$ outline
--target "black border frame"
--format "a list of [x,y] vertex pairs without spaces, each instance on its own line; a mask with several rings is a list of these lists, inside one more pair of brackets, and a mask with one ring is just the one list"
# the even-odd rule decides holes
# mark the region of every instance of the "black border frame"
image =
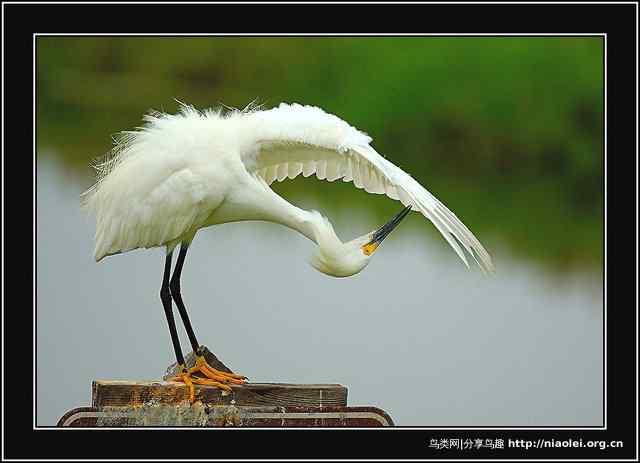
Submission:
[[[617,239],[606,244],[608,266],[615,262],[615,273],[608,272],[607,430],[542,430],[534,429],[496,430],[463,427],[459,430],[411,429],[378,432],[374,430],[248,430],[224,433],[225,446],[215,445],[215,457],[268,458],[308,457],[313,458],[462,458],[485,459],[522,458],[636,458],[637,452],[637,217],[635,229],[627,225],[613,228],[615,208],[621,206],[628,221],[630,206],[637,214],[637,203],[622,205],[625,199],[637,198],[637,3],[618,4],[492,4],[384,5],[380,4],[324,5],[217,5],[189,4],[69,5],[3,4],[4,110],[3,167],[22,161],[31,164],[32,158],[14,153],[30,149],[22,146],[34,137],[27,122],[34,115],[17,117],[16,110],[33,111],[25,102],[32,93],[33,33],[89,33],[88,26],[95,26],[91,32],[188,33],[181,26],[200,32],[257,31],[267,33],[266,24],[288,33],[304,32],[291,27],[290,16],[316,20],[316,31],[330,32],[396,33],[403,27],[409,32],[440,33],[607,33],[607,149],[607,234]],[[7,458],[119,458],[212,458],[206,444],[198,450],[193,440],[175,433],[177,445],[154,445],[158,432],[184,433],[190,430],[85,430],[33,429],[32,394],[27,387],[25,362],[31,358],[25,350],[33,348],[24,329],[3,330],[3,412],[3,456]],[[623,440],[623,449],[557,449],[446,451],[431,449],[428,445],[430,438],[453,437],[520,439],[536,440],[542,436],[549,439]],[[26,261],[24,255],[29,245],[7,246],[21,241],[24,224],[4,211],[16,213],[28,210],[18,199],[4,200],[4,193],[26,187],[24,181],[11,188],[4,184],[18,176],[7,177],[3,168],[3,231],[4,270],[10,271],[14,278],[22,273],[16,263]],[[24,297],[25,292],[4,279],[3,293],[4,327],[32,326],[28,319],[33,313],[24,304],[10,303],[6,296]],[[635,312],[611,299],[628,294],[622,288],[635,287]],[[635,150],[635,169],[630,169],[623,152]],[[33,173],[35,168],[15,168],[9,172]],[[101,441],[108,435],[109,445],[93,443],[93,439]],[[622,266],[634,264],[632,256],[636,256],[635,267],[625,271]],[[213,15],[226,21],[209,21]],[[19,432],[24,439],[11,438]],[[377,432],[373,440],[367,434]],[[13,250],[18,257],[9,258]],[[20,84],[28,88],[18,91]],[[24,315],[28,320],[16,321]]]

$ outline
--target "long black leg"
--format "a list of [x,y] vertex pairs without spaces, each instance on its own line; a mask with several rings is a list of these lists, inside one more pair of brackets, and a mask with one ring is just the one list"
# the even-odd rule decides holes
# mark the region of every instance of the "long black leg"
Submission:
[[172,252],[167,254],[165,264],[162,286],[160,291],[160,295],[164,308],[177,361],[179,365],[185,365],[185,363],[176,328],[172,307],[170,287],[170,283],[169,281],[171,268]]
[[184,325],[194,352],[198,351],[200,346],[197,340],[189,319],[188,315],[181,296],[180,279],[184,262],[188,248],[188,244],[183,243],[180,247],[180,251],[170,283],[170,289],[171,295],[176,303],[179,313]]

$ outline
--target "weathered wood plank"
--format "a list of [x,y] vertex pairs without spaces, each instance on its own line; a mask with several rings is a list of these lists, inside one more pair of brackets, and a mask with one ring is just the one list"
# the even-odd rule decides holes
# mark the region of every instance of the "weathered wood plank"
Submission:
[[[264,406],[282,406],[286,407],[299,406],[310,407],[347,406],[347,387],[337,384],[296,384],[274,383],[249,383],[244,385],[232,385],[232,392],[228,393],[214,387],[196,385],[196,400],[209,405]],[[104,381],[98,380],[93,382],[92,389],[92,407],[119,406],[140,406],[146,404],[177,404],[188,400],[188,388],[182,383],[159,381]]]
[[366,427],[393,426],[393,421],[385,411],[372,407],[264,407],[211,406],[198,402],[192,405],[185,402],[179,405],[146,405],[135,407],[84,407],[71,410],[61,417],[58,423],[59,427],[126,427],[159,426],[219,427],[223,426],[246,427]]

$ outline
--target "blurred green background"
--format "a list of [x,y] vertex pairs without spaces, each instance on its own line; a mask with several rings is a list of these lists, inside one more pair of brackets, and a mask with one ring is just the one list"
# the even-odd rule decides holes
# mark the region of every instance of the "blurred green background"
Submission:
[[[38,156],[53,156],[89,186],[92,181],[91,161],[111,148],[111,134],[140,125],[142,114],[152,108],[171,112],[178,108],[174,98],[201,108],[223,104],[242,108],[255,99],[271,108],[282,101],[318,105],[371,135],[377,150],[415,177],[462,219],[483,242],[499,243],[515,255],[560,274],[575,269],[601,272],[603,229],[603,41],[596,37],[351,37],[347,38],[297,37],[37,37]],[[341,181],[330,185],[300,178],[274,186],[284,196],[312,195],[316,207],[330,215],[337,208],[367,208],[383,220],[397,211],[397,202],[364,193]]]
[[[80,193],[95,181],[91,162],[112,148],[111,135],[140,125],[147,110],[176,111],[176,99],[203,108],[222,104],[242,108],[256,98],[268,108],[286,101],[320,106],[373,136],[375,148],[424,184],[468,225],[495,259],[496,275],[485,279],[476,268],[468,272],[432,225],[416,215],[389,239],[367,270],[349,280],[322,277],[304,261],[313,246],[302,236],[272,224],[238,223],[202,232],[194,242],[183,280],[188,309],[200,340],[228,363],[258,382],[339,383],[349,385],[350,403],[380,406],[401,425],[460,426],[593,426],[602,424],[602,392],[603,95],[602,38],[581,37],[243,38],[37,37],[38,349],[38,424],[53,425],[65,411],[84,403],[91,379],[156,379],[174,358],[158,296],[163,250],[127,253],[96,265],[92,257],[94,222],[80,211]],[[352,184],[300,178],[272,185],[295,205],[319,210],[331,219],[345,241],[375,228],[399,211],[398,202],[357,190]],[[370,374],[382,365],[396,365],[393,381],[403,386],[403,395],[389,387],[389,376]],[[189,346],[183,329],[179,328],[183,348]],[[74,291],[59,291],[73,280]],[[60,382],[58,371],[68,372]]]

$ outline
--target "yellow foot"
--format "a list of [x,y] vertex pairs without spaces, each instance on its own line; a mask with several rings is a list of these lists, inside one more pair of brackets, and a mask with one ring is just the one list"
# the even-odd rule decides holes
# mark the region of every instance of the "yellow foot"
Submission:
[[[188,369],[182,365],[181,372],[176,376],[167,379],[168,381],[183,382],[189,389],[189,399],[192,404],[195,400],[195,388],[194,384],[212,386],[227,391],[232,390],[229,384],[245,384],[247,377],[242,375],[220,371],[215,369],[208,364],[203,356],[196,356],[196,366]],[[197,376],[193,376],[194,373],[201,373],[206,377]]]

